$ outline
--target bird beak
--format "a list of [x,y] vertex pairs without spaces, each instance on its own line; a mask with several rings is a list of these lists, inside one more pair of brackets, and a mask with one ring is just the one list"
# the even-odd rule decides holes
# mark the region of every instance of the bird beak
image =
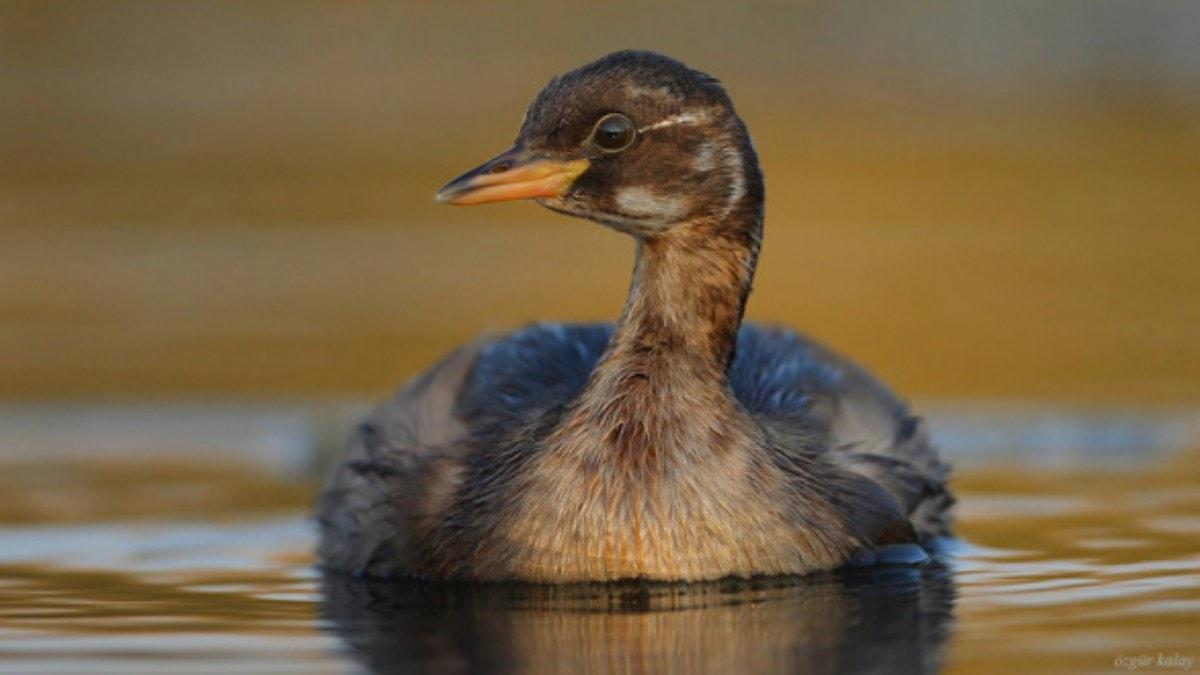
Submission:
[[561,195],[590,165],[587,159],[559,161],[536,157],[521,149],[515,147],[450,181],[436,193],[435,198],[438,202],[457,205],[470,205],[509,200],[556,197]]

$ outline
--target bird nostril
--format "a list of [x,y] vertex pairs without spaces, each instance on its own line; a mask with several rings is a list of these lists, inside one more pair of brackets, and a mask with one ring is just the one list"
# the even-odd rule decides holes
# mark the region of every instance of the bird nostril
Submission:
[[505,160],[495,164],[488,169],[487,173],[494,174],[502,173],[511,169],[514,163],[510,160]]

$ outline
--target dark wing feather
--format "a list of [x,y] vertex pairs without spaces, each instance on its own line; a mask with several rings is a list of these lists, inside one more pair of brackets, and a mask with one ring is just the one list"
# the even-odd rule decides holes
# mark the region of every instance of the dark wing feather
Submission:
[[407,384],[389,402],[376,409],[353,432],[342,457],[328,477],[318,500],[315,515],[321,533],[317,553],[322,564],[328,568],[379,577],[411,572],[415,548],[411,541],[413,515],[439,475],[439,462],[456,460],[465,450],[463,442],[469,430],[455,410],[455,402],[484,343],[478,342],[461,348]]
[[517,428],[572,400],[582,391],[612,332],[612,324],[572,324],[538,323],[513,332],[484,345],[459,398],[458,409],[462,418],[469,421],[473,433],[484,438],[503,435],[504,431]]
[[862,367],[788,328],[750,325],[743,326],[737,345],[738,352],[730,370],[731,383],[740,402],[775,437],[798,437],[809,441],[808,445],[826,449],[823,458],[878,485],[894,500],[921,538],[944,535],[949,532],[949,508],[954,502],[946,486],[949,470],[930,442],[923,421],[912,415],[907,405]]

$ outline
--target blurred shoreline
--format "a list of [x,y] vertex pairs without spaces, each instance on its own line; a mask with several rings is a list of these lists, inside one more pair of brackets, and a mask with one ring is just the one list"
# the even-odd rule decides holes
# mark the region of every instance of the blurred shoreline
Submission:
[[[255,467],[272,475],[300,479],[320,476],[329,462],[340,454],[344,440],[373,404],[362,399],[307,399],[303,400],[87,403],[26,405],[0,404],[0,456],[8,463],[35,462],[44,466],[77,460],[116,462],[142,459],[169,465],[174,463]],[[1121,408],[1110,406],[1070,406],[1007,401],[934,401],[917,401],[914,409],[927,420],[934,442],[955,466],[1093,467],[1109,469],[1138,466],[1170,454],[1200,448],[1200,406]]]

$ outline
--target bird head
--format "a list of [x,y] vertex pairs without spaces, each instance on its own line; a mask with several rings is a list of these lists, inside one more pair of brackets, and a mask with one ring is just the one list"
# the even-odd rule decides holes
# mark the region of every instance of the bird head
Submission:
[[529,105],[513,147],[447,183],[435,196],[439,202],[464,205],[529,198],[552,210],[592,220],[637,236],[654,236],[685,222],[723,220],[736,210],[750,210],[753,217],[761,214],[762,182],[755,151],[745,127],[718,81],[673,59],[652,52],[624,51],[613,53],[550,81]]

